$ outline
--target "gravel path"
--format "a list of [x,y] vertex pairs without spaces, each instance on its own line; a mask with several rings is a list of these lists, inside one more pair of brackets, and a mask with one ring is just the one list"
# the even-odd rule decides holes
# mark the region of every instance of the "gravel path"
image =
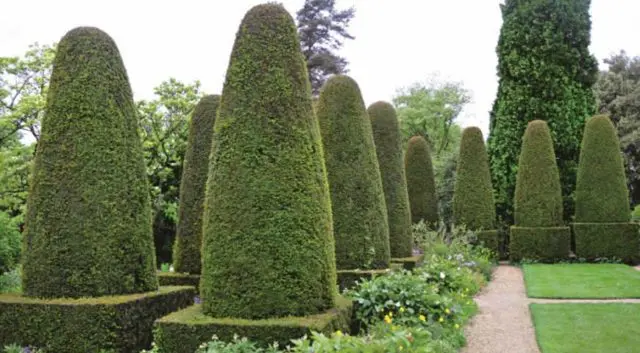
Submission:
[[532,323],[528,306],[530,301],[527,297],[522,272],[518,267],[502,265],[494,269],[493,279],[475,299],[481,309],[464,331],[467,339],[467,346],[462,349],[461,353],[540,353],[536,340],[534,328]]

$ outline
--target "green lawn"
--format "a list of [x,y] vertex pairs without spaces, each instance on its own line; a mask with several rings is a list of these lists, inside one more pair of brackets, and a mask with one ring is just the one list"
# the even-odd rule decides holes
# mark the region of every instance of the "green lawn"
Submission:
[[612,303],[608,304],[530,304],[531,311],[536,331],[536,336],[542,353],[635,353],[640,352],[640,305],[636,304]]
[[626,265],[612,264],[558,264],[554,265],[535,264],[531,265],[524,265],[523,269],[528,296],[532,298],[565,298],[588,299],[619,298],[640,298],[640,271]]

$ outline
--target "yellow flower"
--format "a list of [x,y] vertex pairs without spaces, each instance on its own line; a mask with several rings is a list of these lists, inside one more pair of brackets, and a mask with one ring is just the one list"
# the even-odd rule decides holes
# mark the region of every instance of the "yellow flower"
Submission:
[[400,307],[399,311],[402,313],[406,310],[405,309],[404,307]]
[[426,322],[426,319],[424,315],[420,315],[419,318],[419,320],[424,322],[425,320]]
[[454,326],[457,330],[458,329],[460,328],[459,324],[455,324]]
[[439,322],[443,322],[444,320],[443,316],[442,318],[441,316],[439,319]]
[[450,314],[450,312],[449,308],[446,308],[445,311],[446,314]]
[[391,324],[392,320],[392,318],[388,315],[387,314],[384,318],[384,320],[387,324]]
[[388,315],[391,317],[393,317],[393,313],[391,312],[390,311]]
[[342,337],[343,335],[342,331],[340,330],[339,330],[335,332],[335,335],[338,337]]
[[400,346],[399,349],[401,352],[403,350],[403,346]]

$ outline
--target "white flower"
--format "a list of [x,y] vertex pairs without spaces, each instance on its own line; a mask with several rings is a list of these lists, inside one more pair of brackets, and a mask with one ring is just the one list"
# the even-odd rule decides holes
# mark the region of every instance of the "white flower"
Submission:
[[440,277],[441,279],[445,279],[446,276],[444,272],[440,272]]
[[169,272],[174,272],[174,268],[173,265],[170,265],[169,270]]

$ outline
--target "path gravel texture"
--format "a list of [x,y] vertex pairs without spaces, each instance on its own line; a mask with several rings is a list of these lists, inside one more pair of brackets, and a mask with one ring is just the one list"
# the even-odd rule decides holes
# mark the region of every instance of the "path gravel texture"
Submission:
[[540,353],[535,337],[535,333],[528,306],[530,302],[526,295],[523,274],[517,266],[500,265],[494,271],[492,281],[476,296],[475,300],[479,306],[479,312],[465,329],[465,335],[467,339],[467,346],[462,349],[461,353]]

